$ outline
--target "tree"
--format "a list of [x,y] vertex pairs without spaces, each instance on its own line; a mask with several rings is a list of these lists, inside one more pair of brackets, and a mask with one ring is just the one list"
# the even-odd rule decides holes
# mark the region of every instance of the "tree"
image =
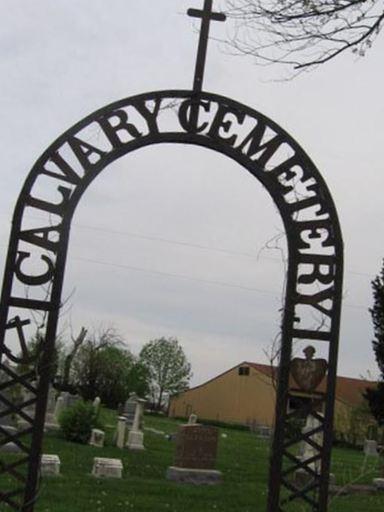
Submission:
[[[17,372],[20,374],[24,374],[28,372],[34,371],[36,375],[36,380],[38,380],[40,373],[48,371],[48,368],[42,366],[42,356],[45,339],[43,335],[38,328],[34,335],[27,341],[28,361],[20,362],[17,366]],[[53,359],[51,362],[49,369],[51,382],[53,382],[60,366],[63,352],[63,340],[59,336],[55,341],[55,347],[53,353]],[[23,353],[19,354],[20,359],[23,359]]]
[[364,396],[368,401],[372,413],[380,425],[384,425],[384,259],[383,264],[380,274],[372,281],[373,297],[373,306],[370,311],[372,317],[374,334],[374,339],[372,343],[375,356],[380,372],[380,379],[376,388],[367,388]]
[[275,62],[292,65],[298,70],[322,64],[349,50],[362,57],[370,47],[382,28],[384,17],[384,9],[382,3],[376,0],[227,0],[228,16],[236,20],[236,31],[229,43],[241,53],[255,57],[257,62],[266,64]]
[[93,334],[84,340],[81,346],[78,350],[76,358],[72,361],[70,376],[70,384],[73,389],[80,393],[85,400],[93,400],[96,396],[100,397],[102,402],[109,407],[115,407],[126,400],[131,392],[139,394],[144,394],[148,392],[148,376],[146,371],[129,350],[124,347],[122,339],[115,329],[109,328]]
[[187,359],[183,349],[176,338],[166,338],[162,337],[151,341],[145,344],[139,355],[139,359],[149,373],[150,381],[150,389],[153,403],[156,403],[156,409],[161,409],[163,399],[165,393],[173,394],[184,390],[188,388],[189,381],[192,376],[191,366]]
[[70,376],[72,363],[77,353],[84,341],[86,337],[87,333],[87,329],[82,327],[77,337],[71,336],[72,343],[72,347],[69,351],[65,356],[63,363],[63,372],[60,384],[59,386],[61,391],[71,391]]

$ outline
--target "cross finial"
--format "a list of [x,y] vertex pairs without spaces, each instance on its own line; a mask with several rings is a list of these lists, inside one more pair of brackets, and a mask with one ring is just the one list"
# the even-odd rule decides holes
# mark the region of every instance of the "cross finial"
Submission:
[[201,23],[200,36],[197,56],[193,89],[196,94],[202,91],[202,86],[204,75],[206,57],[209,35],[210,24],[212,20],[222,22],[226,20],[226,16],[222,13],[212,12],[213,5],[213,0],[204,0],[204,6],[203,10],[193,9],[188,9],[187,14],[192,17],[201,18]]

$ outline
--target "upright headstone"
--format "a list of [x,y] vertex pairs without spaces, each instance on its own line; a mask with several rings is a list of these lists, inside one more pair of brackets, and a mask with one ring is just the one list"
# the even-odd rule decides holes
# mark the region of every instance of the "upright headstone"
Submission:
[[137,403],[139,399],[136,393],[131,393],[127,401],[125,402],[123,411],[122,416],[126,417],[126,425],[129,431],[132,428],[134,421],[136,411]]
[[59,395],[56,401],[54,414],[55,420],[58,424],[61,412],[65,409],[64,397],[61,395]]
[[364,454],[367,456],[371,456],[378,457],[379,455],[377,448],[378,448],[377,441],[373,440],[368,440],[367,438],[364,442]]
[[66,391],[61,393],[60,394],[55,403],[54,416],[57,422],[62,411],[72,406],[80,400],[82,398],[78,395],[73,395]]
[[[300,457],[302,461],[306,461],[320,454],[318,450],[308,442],[302,440],[302,444],[300,450]],[[303,434],[305,435],[313,431],[319,427],[320,423],[318,419],[311,415],[308,415],[305,426],[303,429]],[[310,440],[314,442],[321,447],[323,442],[323,438],[322,433],[317,433],[309,437]],[[321,460],[320,458],[315,461],[310,463],[309,466],[312,470],[319,474]]]
[[99,413],[99,412],[101,405],[101,400],[99,396],[98,396],[94,399],[93,404],[93,405],[96,415],[100,414]]
[[45,428],[51,429],[55,429],[58,428],[58,422],[57,422],[55,413],[56,407],[56,392],[54,388],[50,387],[49,389],[47,405],[45,420]]
[[120,416],[119,415],[117,424],[116,445],[117,447],[122,449],[125,445],[126,435],[126,429],[127,431],[126,424],[126,419],[124,416]]
[[183,483],[204,484],[217,484],[221,482],[221,472],[214,469],[215,468],[218,445],[218,428],[210,426],[195,424],[187,424],[179,427],[177,438],[174,466],[169,467],[167,471],[167,479]]
[[67,407],[70,407],[74,405],[79,401],[81,400],[81,396],[76,394],[75,395],[68,393],[67,398]]
[[144,410],[144,405],[146,401],[142,399],[137,399],[134,420],[131,428],[128,435],[127,447],[131,450],[144,450],[144,443],[143,445],[144,435],[140,429],[140,427]]
[[104,446],[105,436],[105,432],[99,429],[92,429],[91,436],[89,443],[89,445],[97,447],[102,447]]
[[[321,469],[321,463],[320,450],[323,444],[323,436],[322,432],[318,432],[308,437],[310,440],[319,446],[319,450],[318,450],[308,442],[303,440],[300,449],[300,458],[302,462],[308,461],[314,457],[318,456],[319,457],[315,460],[306,465],[318,475],[320,475]],[[299,487],[303,487],[313,480],[313,475],[304,468],[300,468],[294,472],[295,483]],[[306,420],[306,423],[303,429],[303,435],[308,434],[318,428],[321,424],[317,418],[310,414],[309,414]],[[332,486],[335,481],[335,477],[333,473],[329,473],[329,481]]]
[[192,415],[191,413],[188,419],[188,425],[193,425],[197,424],[197,422],[198,418],[196,414],[192,413]]

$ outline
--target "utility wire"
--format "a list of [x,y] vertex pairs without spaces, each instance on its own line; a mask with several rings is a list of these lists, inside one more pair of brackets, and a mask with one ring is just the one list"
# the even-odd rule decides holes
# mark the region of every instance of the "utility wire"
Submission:
[[[183,274],[179,274],[148,269],[141,267],[115,263],[87,258],[72,256],[74,257],[71,259],[83,261],[89,263],[129,270],[148,274],[187,280],[197,282],[239,289],[273,296],[280,297],[280,292],[245,286],[227,282],[194,277]],[[343,305],[347,307],[368,310],[366,306],[350,304],[344,302]]]
[[[276,257],[261,255],[224,248],[211,246],[202,244],[197,244],[180,240],[170,239],[157,236],[144,235],[130,231],[109,229],[110,228],[104,228],[82,224],[72,223],[72,225],[81,229],[96,231],[104,233],[141,239],[156,242],[166,243],[168,244],[189,247],[197,249],[247,257],[255,260],[266,259],[277,262],[281,262],[281,259]],[[345,273],[356,275],[369,277],[372,280],[376,275],[357,271],[350,270]],[[35,216],[29,216],[29,218],[40,219],[42,217]],[[8,247],[2,244],[1,243],[0,247]],[[3,212],[1,215],[5,215]]]
[[178,274],[167,272],[160,271],[134,266],[109,262],[98,260],[74,256],[73,259],[95,264],[136,271],[160,276],[176,278],[216,285],[240,289],[248,291],[256,292],[269,295],[278,295],[279,293],[274,291],[251,287],[225,282],[224,281],[210,280],[201,278],[197,278],[183,274]]

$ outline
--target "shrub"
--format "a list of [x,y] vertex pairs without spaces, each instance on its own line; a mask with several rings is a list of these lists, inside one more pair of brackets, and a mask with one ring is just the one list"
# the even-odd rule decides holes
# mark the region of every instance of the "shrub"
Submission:
[[98,423],[97,414],[92,403],[82,401],[78,401],[73,406],[69,407],[62,412],[59,417],[59,423],[64,436],[67,440],[85,444],[89,441],[92,429],[98,427]]

